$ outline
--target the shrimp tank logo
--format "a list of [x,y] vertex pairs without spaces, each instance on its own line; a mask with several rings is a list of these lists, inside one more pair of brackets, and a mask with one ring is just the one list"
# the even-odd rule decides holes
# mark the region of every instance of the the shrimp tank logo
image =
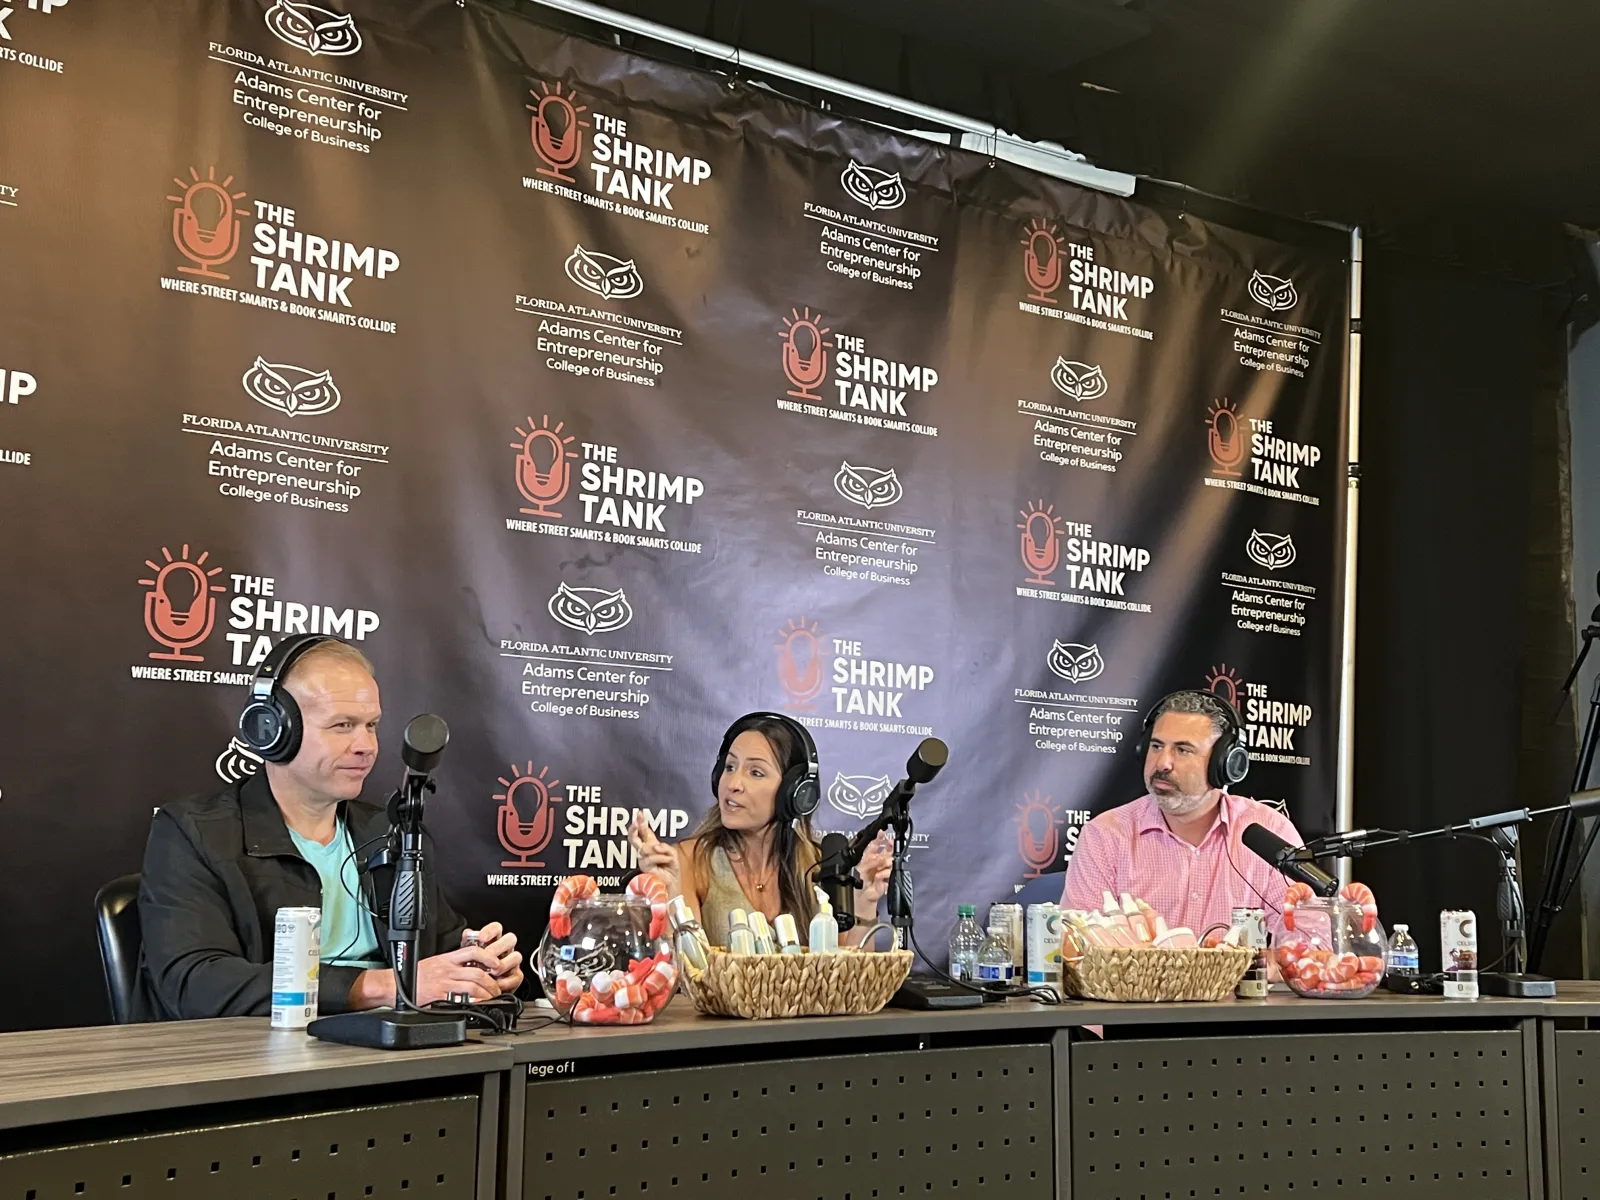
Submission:
[[1036,218],[1026,226],[1022,240],[1024,277],[1029,286],[1028,298],[1047,304],[1058,304],[1054,296],[1062,281],[1062,254],[1063,240],[1054,225]]
[[560,780],[548,778],[549,766],[542,766],[536,771],[531,760],[521,767],[512,764],[509,778],[501,777],[497,780],[502,790],[491,797],[500,803],[496,811],[496,828],[498,841],[512,859],[501,863],[503,867],[523,869],[545,867],[545,862],[533,858],[548,846],[556,830],[554,807]]
[[567,628],[589,635],[616,631],[628,625],[635,615],[622,588],[612,590],[588,587],[571,587],[563,581],[548,602],[547,610],[554,619]]
[[808,308],[792,309],[789,317],[784,319],[781,340],[781,362],[784,373],[791,387],[786,394],[792,398],[818,401],[822,398],[817,390],[827,376],[830,350],[834,344],[829,340],[830,329],[822,324],[822,313],[814,313]]
[[883,469],[863,466],[855,466],[844,460],[833,480],[834,488],[842,498],[869,510],[893,505],[903,497],[903,488],[894,468]]
[[212,580],[223,572],[220,566],[206,566],[210,552],[203,551],[191,559],[190,544],[183,544],[176,558],[167,547],[162,547],[162,563],[147,559],[145,564],[152,574],[137,581],[147,589],[144,599],[144,621],[149,636],[166,649],[150,652],[148,657],[154,660],[204,662],[204,655],[190,652],[210,636],[215,624],[217,602],[213,593],[226,590]]
[[808,712],[815,710],[814,702],[823,690],[825,679],[826,644],[820,624],[802,617],[797,620],[791,620],[778,632],[777,655],[778,677],[791,709]]
[[609,300],[622,300],[634,298],[642,294],[644,285],[634,260],[622,260],[613,256],[588,250],[578,243],[563,265],[567,277],[581,288]]
[[515,481],[521,496],[534,507],[519,509],[522,514],[563,520],[563,514],[552,507],[566,496],[570,487],[572,470],[569,461],[578,457],[570,448],[576,436],[564,433],[564,422],[558,420],[552,428],[547,413],[539,424],[528,416],[526,431],[520,425],[515,429],[518,439],[508,445],[517,452],[515,459]]
[[1250,452],[1250,443],[1238,419],[1236,407],[1230,400],[1223,398],[1214,402],[1207,412],[1207,449],[1219,475],[1238,477],[1240,473],[1238,469]]
[[852,199],[873,211],[896,208],[904,204],[907,194],[901,175],[897,172],[892,173],[859,164],[852,159],[839,179],[845,192]]
[[579,94],[571,88],[564,92],[559,80],[554,85],[542,84],[539,91],[529,92],[538,102],[524,106],[532,113],[530,132],[532,146],[544,165],[537,168],[537,173],[571,184],[577,182],[571,172],[582,157],[585,131],[591,124],[581,117],[588,109],[576,103]]
[[1061,846],[1059,830],[1064,818],[1061,806],[1050,796],[1034,791],[1025,794],[1022,802],[1016,804],[1017,845],[1019,855],[1025,867],[1025,879],[1036,879],[1051,868],[1059,855]]
[[1040,500],[1019,511],[1023,521],[1016,526],[1020,531],[1020,549],[1022,562],[1028,572],[1027,582],[1048,587],[1058,586],[1051,577],[1060,565],[1062,539],[1066,533],[1063,520],[1054,514],[1053,507]]

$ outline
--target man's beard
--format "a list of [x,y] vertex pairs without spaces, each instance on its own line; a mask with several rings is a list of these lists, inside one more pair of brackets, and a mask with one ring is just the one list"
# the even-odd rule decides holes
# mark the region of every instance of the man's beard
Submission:
[[1153,777],[1149,783],[1150,793],[1163,813],[1170,816],[1181,817],[1189,815],[1203,807],[1210,793],[1209,790],[1192,796],[1181,792],[1165,793],[1156,790],[1153,785],[1156,778],[1160,778],[1171,784],[1170,776]]

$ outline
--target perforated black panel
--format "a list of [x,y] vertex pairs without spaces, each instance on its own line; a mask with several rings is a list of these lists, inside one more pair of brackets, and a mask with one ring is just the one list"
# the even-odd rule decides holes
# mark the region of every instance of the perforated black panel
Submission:
[[1522,1045],[1517,1032],[1315,1034],[1082,1043],[1071,1046],[1073,1200],[1173,1200],[1248,1195],[1341,1197],[1353,1193],[1464,1200],[1529,1197]]
[[1600,1200],[1600,1046],[1600,1031],[1558,1030],[1555,1034],[1560,1176],[1562,1200]]
[[593,1197],[670,1196],[748,1200],[866,1200],[873,1197],[998,1195],[1013,1200],[1054,1197],[1050,1047],[1031,1045],[868,1054],[617,1074],[528,1084],[523,1196],[528,1200],[588,1200]]
[[356,1200],[415,1197],[431,1200],[472,1200],[476,1176],[478,1099],[474,1096],[441,1098],[88,1143],[0,1157],[0,1200],[144,1200]]

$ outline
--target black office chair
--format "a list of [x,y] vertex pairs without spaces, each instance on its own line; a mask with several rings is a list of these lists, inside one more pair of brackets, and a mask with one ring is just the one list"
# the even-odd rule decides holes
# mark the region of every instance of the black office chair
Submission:
[[141,876],[136,873],[115,879],[101,888],[94,899],[99,945],[113,1019],[118,1024],[131,1024],[134,997],[137,990],[142,937],[137,901]]
[[1065,872],[1057,872],[1042,875],[1027,883],[1019,892],[1008,898],[1010,902],[1025,905],[1040,903],[1059,903],[1064,888]]

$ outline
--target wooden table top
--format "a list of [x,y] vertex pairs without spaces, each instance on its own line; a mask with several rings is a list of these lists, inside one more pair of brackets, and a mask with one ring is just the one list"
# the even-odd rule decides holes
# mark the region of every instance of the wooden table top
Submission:
[[300,1032],[272,1031],[265,1017],[0,1033],[0,1129],[100,1116],[454,1075],[476,1075],[509,1068],[510,1046],[472,1042],[460,1047],[399,1053],[328,1044]]

